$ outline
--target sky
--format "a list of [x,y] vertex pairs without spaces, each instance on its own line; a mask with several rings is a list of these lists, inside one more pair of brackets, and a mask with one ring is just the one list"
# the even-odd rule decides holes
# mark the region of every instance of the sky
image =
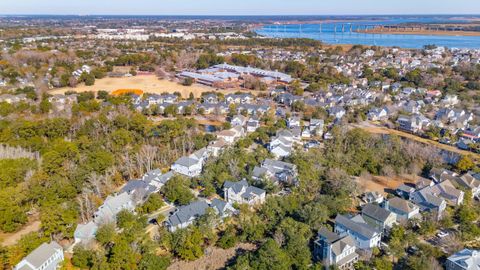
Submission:
[[480,0],[75,0],[0,0],[0,14],[34,14],[77,15],[341,15],[404,14],[480,14]]

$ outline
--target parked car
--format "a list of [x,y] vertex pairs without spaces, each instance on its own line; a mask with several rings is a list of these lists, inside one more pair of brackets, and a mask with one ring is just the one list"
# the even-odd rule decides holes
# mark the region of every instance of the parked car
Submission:
[[436,237],[443,238],[449,235],[449,233],[444,231],[441,231],[436,234],[438,236]]

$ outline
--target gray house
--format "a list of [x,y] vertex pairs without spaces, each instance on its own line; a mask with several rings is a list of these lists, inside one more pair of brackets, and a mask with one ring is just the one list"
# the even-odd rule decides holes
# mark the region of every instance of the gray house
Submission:
[[389,229],[395,224],[397,219],[396,214],[375,204],[366,204],[362,209],[362,216],[365,221],[370,225],[381,231],[384,231]]
[[185,206],[179,207],[176,212],[169,217],[165,224],[170,232],[174,232],[178,229],[185,228],[191,224],[199,217],[205,214],[206,210],[209,206],[205,201],[197,201]]

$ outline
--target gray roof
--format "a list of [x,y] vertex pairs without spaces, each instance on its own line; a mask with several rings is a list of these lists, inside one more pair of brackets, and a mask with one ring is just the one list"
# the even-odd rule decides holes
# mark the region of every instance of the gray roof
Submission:
[[231,187],[235,193],[237,193],[241,192],[242,189],[247,187],[249,186],[247,181],[245,180],[244,180],[237,182],[225,181],[224,186],[224,188],[230,189]]
[[255,166],[252,173],[253,176],[259,178],[263,175],[267,173],[269,171],[266,168],[262,167]]
[[63,249],[57,242],[53,241],[50,243],[44,243],[37,248],[24,258],[24,259],[37,268],[38,268],[57,252],[60,249],[63,253]]
[[365,215],[382,222],[385,222],[392,213],[389,211],[377,205],[373,204],[366,204],[362,209],[362,215]]
[[471,270],[473,270],[480,269],[480,250],[467,249],[463,249],[449,257],[448,260],[457,265],[462,267],[462,269]]
[[86,239],[93,238],[93,237],[98,229],[98,226],[92,221],[89,222],[85,224],[78,224],[76,229],[74,233],[74,237],[77,238]]
[[186,156],[179,158],[175,163],[175,164],[186,167],[189,167],[193,165],[198,163],[199,161],[195,159],[188,157],[184,157]]
[[388,204],[389,208],[393,208],[398,210],[406,214],[411,212],[418,208],[418,206],[411,202],[398,197],[391,198],[393,199],[388,200]]
[[195,201],[197,202],[193,202],[188,205],[180,207],[177,212],[170,216],[167,222],[168,223],[172,226],[176,226],[187,222],[191,219],[205,214],[206,209],[210,206],[204,201]]
[[380,232],[365,223],[357,221],[350,219],[345,216],[341,215],[337,215],[335,219],[335,223],[341,225],[346,228],[350,231],[354,232],[357,234],[369,239],[373,238],[376,235]]

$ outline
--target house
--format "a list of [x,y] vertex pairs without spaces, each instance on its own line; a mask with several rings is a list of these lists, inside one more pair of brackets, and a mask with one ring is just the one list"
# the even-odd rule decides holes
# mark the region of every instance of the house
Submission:
[[233,144],[237,139],[243,136],[244,136],[244,130],[242,126],[234,126],[234,127],[228,130],[224,130],[216,134],[218,139],[222,139],[229,144]]
[[34,250],[28,255],[21,260],[13,269],[16,270],[54,270],[59,268],[64,259],[63,249],[57,242],[53,241],[49,243],[44,243]]
[[421,217],[420,213],[420,209],[418,206],[411,202],[404,199],[398,197],[394,197],[384,202],[384,208],[396,214],[397,220],[397,222],[402,222],[415,218],[419,218]]
[[345,109],[343,107],[339,106],[335,106],[328,109],[328,111],[329,115],[335,117],[337,119],[341,119],[346,113]]
[[97,210],[94,215],[94,219],[96,224],[102,224],[116,221],[116,215],[121,211],[125,209],[131,211],[133,211],[135,207],[135,204],[131,194],[129,194],[126,192],[121,192],[123,193],[108,196],[104,202]]
[[429,177],[435,181],[437,183],[443,182],[445,180],[451,179],[451,178],[456,176],[458,175],[454,172],[446,169],[440,168],[432,168],[429,173]]
[[202,164],[203,165],[208,158],[210,153],[207,149],[208,148],[204,147],[192,153],[189,157],[193,159],[199,160]]
[[415,188],[409,185],[405,184],[401,184],[400,187],[399,185],[395,191],[397,195],[403,198],[408,199],[410,198],[411,194],[415,192],[416,190]]
[[388,230],[393,227],[397,220],[396,214],[375,204],[367,204],[363,206],[361,214],[363,218],[368,224],[377,229],[383,231]]
[[342,215],[337,215],[335,219],[335,232],[341,236],[348,235],[352,237],[355,242],[356,247],[362,249],[370,249],[374,247],[378,247],[381,241],[382,232],[367,224],[365,220],[359,215],[352,218]]
[[367,115],[368,119],[372,121],[377,121],[384,120],[388,118],[388,110],[385,108],[374,108],[370,110]]
[[442,217],[447,205],[447,201],[443,198],[439,196],[435,193],[431,191],[433,187],[426,187],[422,189],[415,192],[410,195],[410,200],[420,207],[420,211],[427,211],[433,213],[438,220]]
[[301,121],[300,117],[290,117],[287,121],[287,127],[291,129],[296,127],[300,127],[301,125]]
[[170,232],[174,232],[178,229],[185,228],[191,224],[199,217],[205,214],[206,210],[210,206],[204,201],[196,201],[184,206],[178,208],[176,212],[171,215],[165,223],[166,226]]
[[190,157],[186,157],[184,156],[179,159],[171,166],[171,170],[180,174],[190,177],[195,177],[200,175],[202,171],[203,166],[202,165],[202,160],[195,159]]
[[258,118],[259,117],[253,116],[247,121],[246,126],[247,132],[250,133],[255,132],[260,126],[260,122]]
[[475,177],[468,173],[459,177],[455,177],[453,178],[454,184],[458,185],[460,188],[465,189],[471,191],[473,197],[479,197],[480,195],[480,179],[475,178]]
[[227,147],[228,145],[226,141],[222,139],[217,139],[219,140],[213,141],[208,147],[207,145],[207,149],[211,154],[212,156],[217,157],[223,149]]
[[297,184],[297,170],[296,165],[290,163],[269,159],[267,159],[263,162],[261,167],[255,166],[252,174],[252,178],[256,180],[261,180],[265,177],[273,181],[278,184],[280,183],[293,184]]
[[397,120],[398,128],[405,131],[409,132],[416,133],[428,127],[431,123],[429,119],[424,116],[420,114],[410,116],[400,115]]
[[252,205],[264,203],[266,195],[266,191],[262,189],[249,185],[246,180],[243,180],[238,182],[225,181],[223,189],[224,193],[224,198],[230,203],[248,204]]
[[282,130],[278,131],[275,137],[273,137],[268,147],[271,153],[277,158],[288,156],[291,154],[294,142],[297,142],[298,140],[299,139],[295,138],[293,132],[289,130]]
[[381,204],[384,200],[384,196],[378,192],[374,191],[372,192],[366,192],[362,198],[363,202],[368,203],[372,203]]
[[467,249],[463,249],[447,258],[447,260],[445,264],[446,270],[476,270],[480,269],[480,250]]
[[354,269],[354,265],[358,260],[359,256],[356,252],[355,242],[350,235],[341,236],[322,227],[318,232],[318,236],[314,243],[314,249],[313,256],[315,261],[322,262],[323,266],[328,269],[334,266],[339,269]]
[[238,212],[232,205],[232,203],[228,202],[216,198],[214,199],[213,199],[210,205],[211,208],[213,208],[220,218],[224,218],[232,215]]
[[232,118],[230,122],[233,127],[237,126],[241,126],[241,127],[245,126],[247,121],[247,117],[246,117],[242,115],[237,115],[233,117]]
[[323,134],[324,124],[324,120],[322,119],[311,119],[309,125],[309,129],[311,134],[317,136],[322,136]]
[[75,244],[80,243],[88,243],[94,239],[99,226],[92,221],[91,221],[85,224],[78,224],[76,229],[74,233]]

